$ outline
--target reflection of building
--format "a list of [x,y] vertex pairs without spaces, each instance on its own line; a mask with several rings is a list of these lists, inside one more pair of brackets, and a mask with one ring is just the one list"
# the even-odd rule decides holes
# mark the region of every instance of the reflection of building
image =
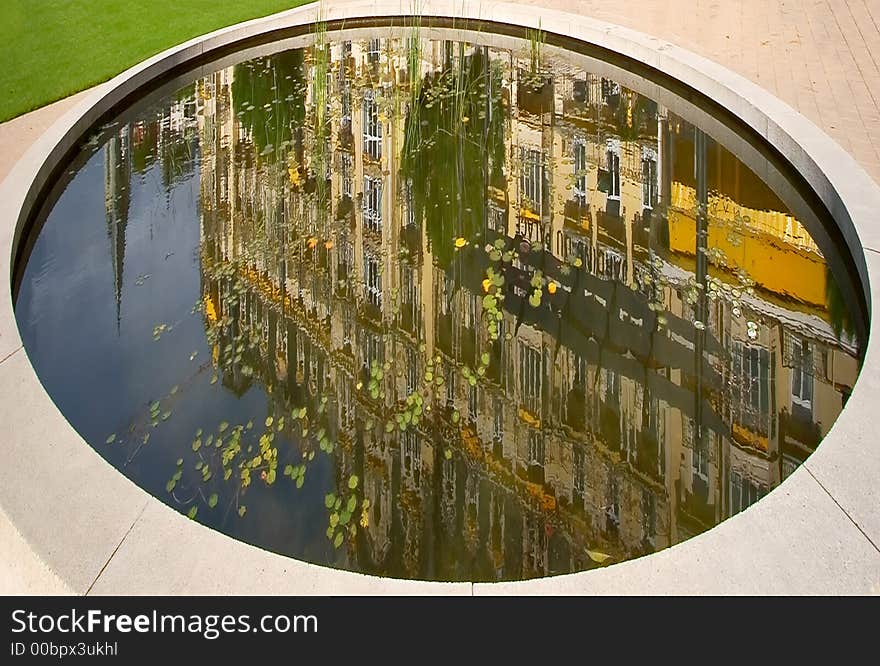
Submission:
[[128,222],[130,198],[130,182],[131,176],[129,134],[129,129],[126,125],[116,134],[109,138],[104,148],[105,209],[111,256],[111,263],[114,273],[114,291],[116,303],[117,331],[120,327],[122,291],[125,245],[125,234]]
[[108,128],[108,135],[104,147],[104,175],[105,211],[114,277],[114,291],[116,302],[117,329],[120,325],[126,237],[131,199],[131,180],[134,173],[144,176],[151,167],[161,169],[162,182],[167,190],[177,177],[185,175],[173,172],[177,168],[192,168],[191,150],[192,143],[186,135],[187,130],[194,128],[194,103],[180,100],[161,113],[154,114],[149,120],[143,119],[130,125],[122,125],[118,128]]
[[[528,71],[528,60],[514,53],[424,41],[413,59],[401,40],[331,43],[328,67],[313,48],[298,60],[303,71],[274,70],[271,57],[246,73],[238,67],[216,73],[197,84],[206,318],[221,331],[214,354],[217,361],[243,336],[260,336],[261,359],[242,356],[225,372],[224,384],[241,392],[253,381],[265,382],[281,409],[330,398],[340,480],[356,472],[371,503],[370,520],[352,552],[363,569],[390,574],[447,578],[515,578],[587,568],[604,553],[620,559],[668,546],[748,506],[784,478],[817,444],[840,410],[858,370],[853,346],[835,337],[825,304],[827,274],[821,253],[780,201],[727,151],[664,109],[599,76],[571,69],[556,77]],[[413,200],[422,185],[400,169],[401,152],[416,130],[430,137],[429,105],[440,104],[453,71],[479,51],[486,76],[502,86],[486,114],[503,109],[503,159],[485,183],[482,227],[466,238],[435,238],[442,216],[457,215],[454,205],[416,215]],[[314,119],[317,105],[326,103],[328,125],[276,128],[273,144],[271,117],[280,102]],[[487,332],[487,268],[504,272],[504,300],[495,336]],[[430,407],[416,426],[398,430],[392,418],[416,391]],[[431,80],[441,94],[421,96],[424,116],[413,113],[406,82]],[[294,81],[287,96],[259,97],[259,74]],[[528,298],[538,269],[544,281],[537,305]],[[236,96],[235,79],[247,74],[251,96]],[[268,131],[246,114],[264,107]],[[495,246],[511,252],[510,262],[492,258]],[[418,76],[408,73],[408,62],[418,62]]]

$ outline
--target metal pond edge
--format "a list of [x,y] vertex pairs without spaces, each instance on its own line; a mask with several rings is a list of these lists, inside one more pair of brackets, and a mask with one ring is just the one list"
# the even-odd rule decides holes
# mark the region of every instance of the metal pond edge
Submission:
[[[277,30],[316,22],[320,10],[313,4],[213,32],[176,46],[135,66],[92,91],[34,143],[0,186],[0,267],[5,285],[0,301],[0,420],[6,440],[0,447],[0,560],[22,580],[20,592],[67,592],[75,594],[811,594],[880,593],[880,457],[874,453],[873,397],[880,388],[880,349],[872,316],[862,372],[849,402],[819,448],[791,477],[753,506],[699,536],[651,555],[587,572],[509,583],[436,583],[369,576],[302,562],[251,546],[189,520],[135,485],[97,454],[71,427],[46,393],[23,350],[11,304],[12,263],[35,202],[64,157],[94,122],[140,87],[205,54]],[[880,305],[880,252],[880,225],[873,220],[880,208],[880,188],[848,153],[803,116],[744,77],[663,40],[587,17],[502,2],[457,2],[453,0],[424,0],[421,15],[479,20],[541,30],[595,45],[665,73],[717,102],[767,140],[798,170],[830,212],[847,245],[864,288],[869,313]],[[412,10],[404,0],[332,0],[322,10],[327,21],[399,16]]]

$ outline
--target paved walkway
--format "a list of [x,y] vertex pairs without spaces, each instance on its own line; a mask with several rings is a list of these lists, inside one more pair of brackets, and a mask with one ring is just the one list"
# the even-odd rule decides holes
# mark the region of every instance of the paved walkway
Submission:
[[[520,2],[589,15],[663,38],[713,60],[749,78],[800,111],[850,152],[876,181],[880,182],[880,7],[879,0],[559,0],[513,0]],[[60,581],[45,571],[42,563],[35,561],[17,531],[0,511],[0,552],[12,557],[0,569],[0,593],[57,593],[66,591]],[[0,125],[0,182],[31,144],[49,125],[82,98],[82,93]]]

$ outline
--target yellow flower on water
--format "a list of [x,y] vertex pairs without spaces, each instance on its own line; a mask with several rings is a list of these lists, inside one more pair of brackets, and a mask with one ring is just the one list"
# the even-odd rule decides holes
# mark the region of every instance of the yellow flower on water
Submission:
[[290,181],[293,186],[299,186],[300,180],[298,169],[295,167],[289,167],[288,170]]
[[460,237],[455,240],[455,247],[457,248],[461,248],[465,246],[467,242],[465,238],[461,237]]
[[332,249],[333,245],[333,243],[331,240],[327,240],[324,245],[327,250],[328,250]]
[[310,237],[307,241],[307,245],[309,249],[313,249],[316,247],[317,243],[317,238],[313,237]]
[[547,286],[547,290],[551,295],[556,293],[558,286],[557,288],[557,283],[553,281],[550,281]]
[[490,289],[492,283],[490,279],[487,278],[482,281],[482,286],[484,293],[488,293]]

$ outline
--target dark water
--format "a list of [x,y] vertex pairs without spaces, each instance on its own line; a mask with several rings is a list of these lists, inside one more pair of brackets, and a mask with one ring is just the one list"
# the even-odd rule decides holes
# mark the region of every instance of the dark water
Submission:
[[272,53],[226,66],[157,100],[139,102],[85,143],[47,206],[20,282],[15,309],[27,352],[49,394],[84,438],[125,474],[176,509],[238,539],[312,562],[395,577],[450,580],[518,579],[588,569],[651,553],[697,534],[751,505],[782,481],[815,449],[840,412],[858,374],[860,316],[850,308],[856,292],[816,213],[762,152],[675,95],[624,73],[617,83],[610,66],[527,40],[406,34],[375,30]]

